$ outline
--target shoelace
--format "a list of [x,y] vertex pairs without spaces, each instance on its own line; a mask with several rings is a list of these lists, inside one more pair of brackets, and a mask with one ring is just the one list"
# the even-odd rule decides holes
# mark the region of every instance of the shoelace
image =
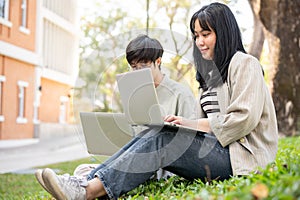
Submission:
[[60,176],[67,181],[65,182],[68,183],[71,185],[85,187],[88,185],[87,179],[85,178],[78,178],[80,177],[71,176],[68,174],[64,174]]

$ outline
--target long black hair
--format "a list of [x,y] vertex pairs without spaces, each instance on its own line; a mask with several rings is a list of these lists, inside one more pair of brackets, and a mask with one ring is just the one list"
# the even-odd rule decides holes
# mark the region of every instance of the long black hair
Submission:
[[[238,51],[246,53],[242,43],[241,33],[239,27],[235,18],[229,7],[224,4],[218,3],[213,3],[203,7],[192,16],[190,23],[190,28],[194,39],[193,52],[194,60],[197,71],[196,78],[200,85],[200,87],[206,90],[211,87],[215,87],[225,82],[227,78],[229,64],[233,55]],[[216,35],[216,42],[214,52],[214,56],[212,61],[206,60],[203,59],[201,54],[195,43],[195,23],[197,19],[200,25],[203,30],[214,31]]]

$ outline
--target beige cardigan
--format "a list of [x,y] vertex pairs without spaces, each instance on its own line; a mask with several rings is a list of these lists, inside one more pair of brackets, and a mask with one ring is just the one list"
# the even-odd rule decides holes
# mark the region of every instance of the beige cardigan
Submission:
[[[218,100],[220,108],[220,113],[210,118],[209,121],[212,131],[215,135],[223,147],[229,145],[230,157],[233,173],[233,175],[245,175],[264,167],[275,159],[277,151],[278,139],[277,121],[273,101],[264,80],[261,66],[257,59],[247,54],[238,51],[233,57],[229,65],[227,82],[221,86],[217,88]],[[200,90],[200,96],[203,91]],[[203,117],[203,111],[200,112]]]

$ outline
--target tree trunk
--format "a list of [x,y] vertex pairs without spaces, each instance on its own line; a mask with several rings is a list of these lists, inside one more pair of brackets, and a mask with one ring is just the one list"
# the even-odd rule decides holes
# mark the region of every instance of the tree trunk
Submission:
[[269,56],[270,56],[271,66],[274,71],[273,90],[273,98],[276,109],[278,122],[279,131],[287,135],[295,135],[297,130],[297,123],[300,117],[300,73],[300,69],[299,65],[300,61],[300,39],[299,35],[300,31],[300,1],[298,0],[290,1],[292,0],[260,0],[260,10],[259,15],[266,31],[265,37],[267,38],[270,51]]
[[253,35],[251,44],[248,53],[252,55],[258,59],[259,61],[261,54],[265,38],[264,33],[264,28],[259,16],[260,0],[249,0],[249,2],[253,15]]

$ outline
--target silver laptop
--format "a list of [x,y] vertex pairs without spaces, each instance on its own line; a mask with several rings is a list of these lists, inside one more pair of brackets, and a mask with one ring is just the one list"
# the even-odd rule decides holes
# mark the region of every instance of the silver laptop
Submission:
[[195,129],[188,127],[183,126],[164,122],[162,113],[162,108],[159,104],[156,92],[152,75],[150,67],[145,69],[135,70],[137,71],[128,72],[116,75],[118,87],[125,115],[129,123],[133,125],[156,126],[178,126],[182,128],[190,129],[195,130]]
[[118,151],[119,149],[131,140],[134,136],[134,132],[131,126],[128,122],[124,114],[125,113],[118,113],[96,112],[80,112],[80,118],[84,134],[85,139],[88,152],[92,154],[107,155],[111,155]]

